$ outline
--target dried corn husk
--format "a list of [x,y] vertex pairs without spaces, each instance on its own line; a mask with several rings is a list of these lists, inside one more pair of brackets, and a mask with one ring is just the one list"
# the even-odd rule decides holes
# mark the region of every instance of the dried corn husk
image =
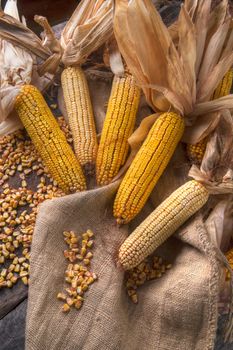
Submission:
[[[45,18],[36,16],[35,20],[44,28],[45,34],[44,39],[40,40],[34,33],[23,24],[16,19],[0,11],[0,99],[0,136],[12,132],[23,126],[13,110],[15,98],[17,96],[20,86],[31,83],[36,86],[42,91],[51,83],[54,74],[58,68],[61,54],[61,48],[58,41],[55,38],[51,28]],[[12,12],[18,19],[16,3],[14,0],[13,2],[7,2],[7,10]]]
[[67,23],[61,35],[61,45],[64,51],[62,58],[63,63],[67,66],[82,64],[90,54],[106,42],[113,34],[113,27],[112,23],[113,15],[113,0],[82,0]]
[[195,165],[192,166],[189,172],[189,176],[202,183],[208,190],[212,194],[233,194],[233,141],[232,137],[233,133],[233,118],[231,114],[227,109],[222,112],[221,120],[218,127],[209,139],[203,159],[200,168]]
[[[172,109],[184,116],[188,126],[183,140],[187,141],[192,137],[192,142],[196,142],[204,137],[216,127],[219,111],[223,108],[233,108],[233,97],[229,96],[209,102],[213,92],[217,85],[233,63],[233,31],[227,1],[223,1],[217,8],[211,10],[211,0],[186,1],[181,8],[179,18],[175,25],[175,31],[167,30],[151,1],[139,0],[117,0],[114,21],[114,31],[121,52],[130,70],[142,88],[149,104],[155,110],[165,111]],[[179,38],[178,42],[173,42],[173,38]],[[200,128],[199,120],[202,120]]]

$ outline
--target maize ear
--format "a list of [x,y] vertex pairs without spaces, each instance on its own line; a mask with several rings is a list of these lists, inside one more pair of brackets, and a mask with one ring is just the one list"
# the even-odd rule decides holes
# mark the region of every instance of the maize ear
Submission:
[[73,152],[53,115],[40,92],[36,87],[29,85],[23,85],[16,99],[15,108],[21,120],[33,142],[37,150],[52,176],[62,190],[66,193],[74,192],[84,190],[86,189],[85,179],[80,166]]
[[227,72],[222,80],[216,89],[214,93],[213,98],[214,99],[220,98],[226,96],[230,93],[232,85],[233,77],[233,69],[232,69]]
[[[233,248],[229,250],[225,255],[228,261],[231,268],[233,269]],[[230,280],[230,273],[227,269],[226,274],[226,279],[229,280]]]
[[119,224],[127,223],[133,219],[140,211],[143,207],[157,182],[165,169],[175,150],[178,143],[183,135],[184,129],[184,119],[176,113],[163,113],[155,122],[150,131],[147,137],[130,166],[124,177],[118,190],[114,204],[114,216]]
[[181,226],[189,218],[201,208],[208,201],[209,194],[205,187],[195,180],[191,180],[179,188],[174,192],[151,213],[133,232],[125,241],[121,246],[119,252],[119,262],[125,270],[132,269],[144,260],[148,256]]
[[140,97],[140,89],[136,86],[134,78],[130,75],[126,75],[122,77],[115,76],[113,82],[112,89],[108,104],[107,112],[102,132],[97,156],[96,169],[97,183],[100,185],[105,185],[111,182],[111,181],[117,174],[120,168],[125,162],[129,147],[128,140],[133,131],[136,119],[136,114],[138,109]]
[[88,175],[94,172],[98,144],[97,143],[97,138],[92,106],[88,86],[84,72],[80,66],[75,67],[68,67],[63,70],[61,78],[62,86],[64,95],[64,99],[66,107],[70,128],[73,136],[75,153],[80,163]]
[[[193,145],[188,143],[187,148],[187,153],[189,158],[191,162],[195,164],[200,165],[204,155],[207,143],[207,137],[199,142]],[[213,98],[214,99],[220,98],[229,94],[231,90],[233,78],[233,71],[231,68],[226,74],[216,89],[214,93]]]
[[199,142],[195,144],[188,144],[187,146],[187,150],[188,156],[191,162],[195,164],[200,165],[202,161],[203,157],[205,153],[207,142],[207,138],[205,138]]

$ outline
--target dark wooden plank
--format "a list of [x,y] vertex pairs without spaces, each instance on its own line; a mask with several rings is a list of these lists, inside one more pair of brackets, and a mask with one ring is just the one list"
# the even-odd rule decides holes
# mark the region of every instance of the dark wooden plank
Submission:
[[18,0],[20,14],[24,15],[27,21],[28,26],[39,34],[41,30],[41,27],[35,23],[33,19],[35,14],[45,16],[48,20],[51,25],[54,25],[68,19],[72,14],[77,5],[78,1],[76,0],[65,0],[67,1],[59,0],[48,1],[46,0]]
[[1,320],[0,321],[0,332],[1,336],[0,339],[0,350],[24,350],[25,346],[25,327],[26,319],[27,299],[21,303],[10,313]]
[[[24,15],[27,21],[27,25],[38,34],[41,32],[41,27],[35,23],[33,19],[35,14],[44,16],[48,19],[50,24],[53,25],[57,24],[66,20],[71,16],[79,1],[80,0],[65,0],[67,1],[59,0],[55,0],[51,1],[45,0],[18,0],[18,6],[20,15]],[[5,4],[7,0],[2,0],[2,7],[4,8]]]
[[10,289],[5,288],[0,290],[0,320],[24,300],[27,298],[28,290],[28,289],[20,280],[17,285]]

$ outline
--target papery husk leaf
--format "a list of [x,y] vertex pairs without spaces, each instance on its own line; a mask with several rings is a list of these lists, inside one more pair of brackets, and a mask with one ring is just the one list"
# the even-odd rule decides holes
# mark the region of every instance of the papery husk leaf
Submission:
[[0,122],[4,121],[12,111],[14,109],[15,99],[18,94],[20,86],[24,84],[30,84],[31,80],[31,76],[33,68],[33,59],[31,55],[27,52],[18,47],[15,46],[10,43],[0,39],[0,95],[1,105]]
[[233,119],[228,109],[222,112],[222,117],[218,127],[210,138],[207,144],[206,150],[202,161],[200,169],[194,164],[190,170],[189,175],[195,179],[203,184],[208,190],[212,194],[220,194],[233,193],[233,177],[229,176],[232,172],[233,166]]
[[[31,54],[35,55],[44,61],[50,58],[53,54],[49,47],[43,45],[42,41],[38,37],[37,35],[18,21],[12,17],[7,15],[0,11],[0,38],[4,39],[10,42],[14,45],[26,50]],[[51,44],[50,40],[47,41],[52,45]],[[56,44],[53,45],[57,48]],[[56,72],[57,67],[55,67]],[[46,40],[43,41],[46,42]]]
[[192,100],[192,104],[194,104],[196,99],[196,78],[195,73],[196,51],[196,41],[195,28],[184,6],[182,6],[179,17],[179,28],[180,26],[179,35],[179,54],[184,64],[185,68],[185,72],[187,80],[187,83],[191,91]]
[[189,13],[190,18],[193,19],[198,3],[198,0],[186,0],[184,3],[185,10]]
[[[233,41],[233,31],[231,30],[230,30],[227,37],[226,43],[225,43],[223,51],[222,50],[221,60],[224,59],[224,58],[232,53]],[[231,24],[230,28],[233,28],[233,20],[231,20]]]
[[104,1],[100,0],[95,1],[83,0],[77,7],[69,21],[67,23],[61,35],[61,44],[64,50],[64,53],[62,59],[63,63],[67,66],[77,65],[82,64],[91,53],[96,50],[108,40],[113,35],[113,27],[112,23],[113,19],[113,0],[108,0]]
[[220,98],[210,101],[197,104],[196,104],[192,113],[190,113],[189,117],[193,118],[194,117],[201,116],[205,114],[210,113],[216,112],[225,109],[232,109],[233,107],[233,96],[232,94],[230,95],[224,96]]
[[218,202],[211,212],[208,218],[205,223],[205,225],[210,236],[211,240],[215,245],[217,247],[223,251],[226,251],[229,246],[232,234],[233,220],[233,199],[231,195],[227,198]]
[[[187,127],[195,122],[194,129],[199,125],[196,121],[201,122],[202,115],[211,114],[225,108],[231,107],[230,99],[226,98],[227,105],[223,106],[223,101],[214,102],[206,105],[201,103],[211,99],[214,91],[232,63],[232,53],[233,43],[231,39],[232,28],[228,31],[229,23],[228,7],[225,1],[219,8],[220,13],[212,12],[210,0],[190,1],[186,0],[180,14],[179,19],[175,24],[175,30],[171,31],[165,28],[158,13],[154,8],[150,0],[130,0],[116,0],[116,7],[114,21],[114,29],[119,48],[130,70],[145,94],[148,104],[155,110],[165,111],[174,110],[185,117]],[[209,118],[209,123],[204,115],[204,123],[197,132],[199,138],[208,133],[208,125],[212,127],[218,123],[213,121]],[[217,16],[217,27],[213,22],[213,16]],[[175,44],[171,41],[171,33],[173,33]],[[179,42],[176,41],[179,36]],[[199,115],[198,120],[195,118]],[[222,54],[226,50],[225,55]]]
[[[198,83],[200,86],[205,85],[208,78],[213,69],[217,63],[221,55],[224,43],[225,40],[227,35],[230,23],[229,19],[227,22],[220,26],[210,39],[210,40],[207,47],[201,67],[199,75],[199,81]],[[197,96],[199,101],[204,101],[204,99],[199,96]],[[208,101],[208,97],[211,95],[207,95],[207,99]],[[200,92],[199,90],[199,94],[200,96]],[[206,90],[209,91],[209,89]],[[209,94],[211,94],[210,91]]]
[[44,30],[44,34],[42,42],[42,46],[48,48],[53,54],[49,57],[46,60],[43,64],[38,67],[38,72],[40,76],[42,76],[47,73],[47,72],[51,74],[55,73],[59,65],[61,58],[62,54],[62,50],[61,46],[59,42],[56,38],[54,33],[46,18],[42,16],[37,16],[37,14],[34,18],[35,22],[39,24]]
[[19,21],[20,21],[19,13],[18,11],[17,4],[17,0],[7,0],[7,1],[4,8],[4,13],[5,13],[13,17]]
[[175,22],[171,24],[168,28],[169,33],[173,42],[175,45],[176,46],[177,46],[178,38],[178,24],[176,20]]
[[[167,29],[151,2],[145,2],[136,0],[132,2],[127,6],[127,1],[121,0],[116,1],[116,10],[114,20],[114,29],[120,50],[130,70],[142,88],[149,104],[155,109],[166,111],[169,106],[165,99],[161,99],[161,95],[160,91],[166,91],[168,95],[173,96],[172,98],[181,101],[175,107],[182,114],[184,109],[190,111],[192,103],[185,77],[185,70],[179,62],[179,58],[178,54]],[[185,106],[182,108],[178,107],[181,102]],[[179,95],[178,99],[175,95]],[[160,88],[156,89],[157,85]]]
[[56,39],[50,26],[46,18],[41,16],[36,16],[35,18],[37,22],[42,26],[45,32],[44,40],[42,42],[38,37],[38,36],[23,24],[22,24],[12,17],[0,12],[0,37],[10,42],[14,45],[21,48],[29,53],[34,55],[44,62],[41,65],[41,70],[40,74],[41,76],[47,72],[51,74],[55,74],[58,68],[61,59],[62,51],[61,47],[58,40]]
[[[166,71],[164,63],[166,60],[166,53],[169,49],[169,42],[165,39],[163,44],[161,44],[159,38],[153,35],[153,21],[157,21],[158,16],[156,13],[154,19],[147,15],[148,10],[143,2],[135,1],[130,3],[128,6],[128,0],[119,0],[115,2],[114,30],[120,51],[124,58],[131,72],[142,88],[149,104],[154,108],[161,108],[156,103],[157,92],[148,88],[148,84],[154,84],[153,77],[156,77],[157,84],[166,87],[168,84]],[[161,30],[166,28],[160,19],[159,25]],[[153,16],[155,11],[153,5],[151,5]],[[164,44],[164,48],[160,46]]]
[[206,151],[202,161],[200,169],[206,173],[210,173],[216,177],[216,167],[224,166],[226,169],[224,176],[228,169],[233,169],[233,118],[229,110],[223,110],[221,114],[221,119],[218,127],[211,138],[207,144]]
[[[24,127],[20,120],[14,111],[7,119],[0,123],[0,137],[7,135],[16,131],[20,129],[23,129]],[[0,109],[0,113],[1,115],[1,111]]]
[[112,181],[113,182],[117,180],[122,177],[122,176],[126,171],[129,167],[147,136],[151,128],[158,117],[159,117],[160,113],[155,113],[143,119],[140,125],[129,138],[128,142],[130,146],[130,154],[126,162],[122,168],[120,170],[117,175]]
[[196,119],[193,123],[191,121],[191,126],[186,126],[182,139],[182,143],[183,142],[190,144],[195,144],[201,141],[214,131],[218,124],[221,116],[221,112],[214,112],[212,113],[205,114],[200,116],[202,117]]
[[197,75],[199,71],[202,60],[205,47],[205,43],[208,29],[209,17],[210,10],[211,4],[211,0],[199,0],[196,9],[194,17],[195,17],[194,21],[196,29],[197,46],[196,50],[196,57],[197,57],[195,66],[196,74]]
[[207,41],[209,41],[209,39],[217,30],[220,25],[223,24],[224,21],[226,17],[227,10],[228,4],[228,0],[221,0],[221,1],[213,10],[210,15],[208,26]]
[[209,180],[210,178],[209,174],[205,174],[202,172],[200,170],[196,165],[193,165],[189,172],[189,177],[191,177],[197,181],[203,184],[210,194],[225,194],[229,193],[229,194],[233,193],[233,181],[225,182],[227,183],[222,182],[220,183],[216,181],[211,181]]
[[224,57],[214,68],[211,72],[206,78],[207,79],[203,81],[202,85],[200,85],[197,96],[197,101],[198,103],[208,101],[211,97],[214,92],[214,91],[223,78],[224,76],[229,70],[233,64],[233,52],[231,52],[231,53]]
[[[184,110],[182,101],[178,98],[180,97],[168,89],[154,84],[147,84],[149,85],[144,85],[140,86],[143,88],[154,89],[158,92],[157,93],[155,97],[152,93],[152,97],[151,95],[152,102],[150,104],[152,108],[156,105],[161,107],[158,109],[167,110],[174,109],[176,112],[182,115],[184,114]],[[148,90],[149,94],[150,90]]]
[[109,59],[109,63],[111,70],[115,76],[123,76],[125,71],[123,61],[115,38],[108,43]]
[[6,120],[7,116],[14,110],[15,99],[19,92],[20,87],[24,84],[33,84],[41,91],[47,88],[47,86],[51,84],[53,78],[48,73],[42,77],[39,77],[37,70],[37,66],[34,61],[35,57],[34,57],[24,50],[19,47],[15,46],[9,42],[0,39],[0,92],[1,106],[0,121]]
[[15,86],[11,86],[1,89],[0,98],[0,122],[5,121],[13,110],[14,109],[15,101],[16,98],[19,92],[19,87]]

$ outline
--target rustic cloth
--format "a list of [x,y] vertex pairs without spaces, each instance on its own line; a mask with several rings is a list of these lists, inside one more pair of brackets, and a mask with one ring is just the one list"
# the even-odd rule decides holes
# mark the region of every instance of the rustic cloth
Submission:
[[[200,214],[190,221],[177,233],[176,237],[169,239],[160,249],[159,254],[172,262],[173,266],[162,278],[147,283],[139,289],[139,304],[134,306],[125,292],[124,273],[116,265],[116,253],[119,246],[133,228],[129,226],[118,227],[112,215],[112,201],[119,183],[115,183],[105,187],[48,201],[41,205],[33,240],[31,263],[31,279],[29,293],[26,338],[26,350],[66,350],[81,349],[85,350],[99,349],[103,350],[146,349],[171,350],[213,349],[217,322],[217,311],[219,280],[219,267],[214,247],[211,242]],[[64,289],[64,274],[67,263],[63,255],[65,245],[62,234],[64,230],[72,230],[82,232],[89,228],[95,232],[95,244],[92,270],[98,274],[98,281],[91,286],[83,306],[79,311],[74,309],[68,314],[61,313],[61,302],[56,299],[56,294]],[[149,203],[140,216],[139,221],[152,210],[152,205]]]

